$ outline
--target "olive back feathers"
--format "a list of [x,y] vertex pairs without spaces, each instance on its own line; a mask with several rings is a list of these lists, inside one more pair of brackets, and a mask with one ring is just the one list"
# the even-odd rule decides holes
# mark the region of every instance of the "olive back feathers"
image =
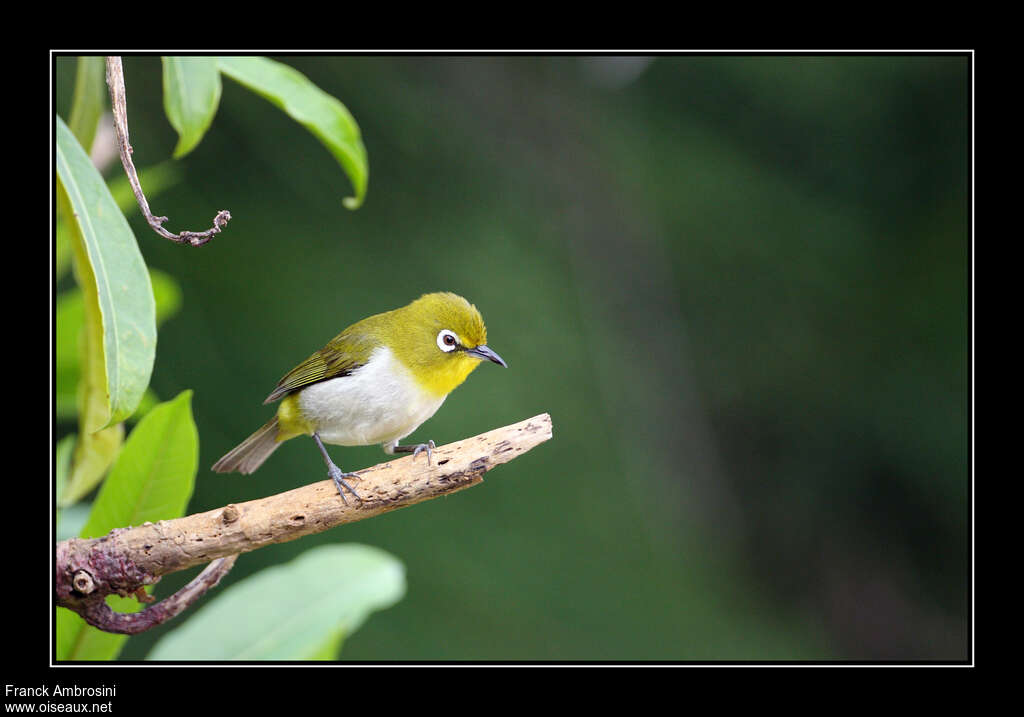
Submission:
[[480,312],[464,298],[450,291],[426,294],[404,307],[368,317],[350,326],[284,376],[263,403],[270,403],[313,383],[349,375],[367,362],[374,349],[382,345],[390,348],[398,359],[433,393],[448,393],[463,381],[480,361],[457,351],[446,350],[442,331],[452,333],[451,348],[473,348],[486,343],[486,328]]

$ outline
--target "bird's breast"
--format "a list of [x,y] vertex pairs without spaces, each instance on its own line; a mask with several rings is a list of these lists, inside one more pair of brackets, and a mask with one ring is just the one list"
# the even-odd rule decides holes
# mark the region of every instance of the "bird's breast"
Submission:
[[395,358],[390,349],[378,346],[371,354],[367,363],[350,374],[309,385],[300,391],[297,397],[297,406],[302,418],[318,433],[324,442],[336,445],[368,445],[396,441],[408,435],[438,410],[446,397],[433,394],[419,386],[409,370]]

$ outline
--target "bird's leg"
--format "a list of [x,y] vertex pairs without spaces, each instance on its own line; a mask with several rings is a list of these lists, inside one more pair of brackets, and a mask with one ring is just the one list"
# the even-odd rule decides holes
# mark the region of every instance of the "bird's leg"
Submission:
[[350,473],[342,472],[333,462],[329,456],[321,439],[317,433],[314,431],[312,435],[317,445],[328,469],[328,475],[334,482],[343,501],[347,506],[347,500],[344,495],[343,488],[346,489],[361,501],[361,497],[356,492],[349,484],[345,482],[344,478],[362,478],[356,473]]
[[428,465],[431,464],[432,451],[436,446],[433,440],[428,440],[428,442],[414,445],[398,445],[397,441],[392,444],[385,445],[384,450],[388,453],[413,453],[413,459],[421,452],[426,451]]

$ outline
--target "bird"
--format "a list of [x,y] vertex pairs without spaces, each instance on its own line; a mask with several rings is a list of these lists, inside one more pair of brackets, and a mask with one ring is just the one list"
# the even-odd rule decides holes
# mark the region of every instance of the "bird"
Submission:
[[436,413],[450,393],[482,362],[489,361],[506,368],[508,364],[487,345],[487,329],[479,310],[465,298],[452,292],[427,293],[403,307],[370,316],[350,326],[282,377],[263,404],[281,401],[273,418],[212,465],[213,472],[250,474],[257,470],[283,442],[304,434],[312,437],[341,497],[346,504],[345,491],[362,500],[345,478],[359,479],[358,473],[342,471],[331,459],[324,444],[344,446],[381,445],[386,454],[426,452],[429,466],[435,442],[402,445],[398,443]]

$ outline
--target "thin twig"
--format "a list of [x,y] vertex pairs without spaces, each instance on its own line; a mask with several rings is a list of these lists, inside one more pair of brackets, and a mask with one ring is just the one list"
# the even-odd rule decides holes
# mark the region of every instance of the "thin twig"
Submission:
[[219,210],[213,221],[213,227],[203,232],[184,231],[179,234],[175,234],[163,228],[162,224],[169,219],[165,216],[153,216],[142,189],[131,156],[133,150],[129,141],[126,106],[126,95],[122,64],[120,56],[107,56],[106,61],[106,80],[110,91],[112,108],[121,161],[143,216],[154,231],[161,236],[174,242],[197,246],[205,244],[218,234],[231,218],[229,210]]
[[57,545],[56,580],[56,604],[74,610],[100,629],[119,632],[138,627],[143,630],[179,613],[203,593],[176,595],[135,614],[146,617],[129,618],[99,607],[106,594],[130,595],[143,586],[155,583],[163,575],[277,543],[285,542],[467,488],[482,482],[484,473],[552,438],[551,416],[542,415],[434,449],[430,465],[424,456],[408,456],[359,471],[358,491],[362,499],[343,502],[332,480],[324,480],[269,497],[235,504],[177,519],[118,529],[101,538],[65,540]]
[[[139,612],[127,613],[117,613],[108,606],[102,593],[96,591],[90,575],[86,570],[75,571],[75,586],[86,587],[90,591],[74,598],[74,602],[64,605],[76,611],[87,623],[107,632],[123,634],[138,634],[164,622],[184,611],[221,580],[234,565],[238,555],[213,560],[199,575],[171,596]],[[144,592],[141,586],[134,594],[142,602],[152,602],[153,598]]]

